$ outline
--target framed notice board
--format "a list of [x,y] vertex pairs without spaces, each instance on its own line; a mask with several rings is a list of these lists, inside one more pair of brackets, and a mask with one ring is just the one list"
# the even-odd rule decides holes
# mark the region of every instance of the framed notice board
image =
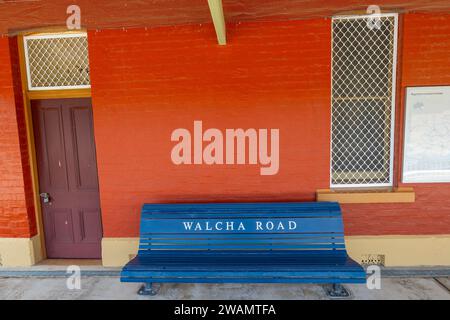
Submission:
[[450,86],[444,87],[413,87],[407,88],[406,101],[405,130],[403,168],[403,182],[419,183],[432,182],[450,182]]

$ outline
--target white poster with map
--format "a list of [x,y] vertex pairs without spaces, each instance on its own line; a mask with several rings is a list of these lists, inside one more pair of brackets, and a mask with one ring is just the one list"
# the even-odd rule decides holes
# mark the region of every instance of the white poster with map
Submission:
[[406,112],[405,121],[405,134],[403,168],[403,182],[407,183],[446,182],[450,182],[450,87],[413,87],[407,88]]

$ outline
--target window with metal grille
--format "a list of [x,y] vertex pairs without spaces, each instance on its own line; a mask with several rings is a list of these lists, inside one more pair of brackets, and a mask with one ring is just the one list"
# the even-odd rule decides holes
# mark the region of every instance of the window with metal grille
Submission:
[[378,25],[366,16],[348,17],[337,17],[333,19],[332,26],[332,99],[331,186],[342,187],[375,186],[392,186],[393,130],[394,114],[397,29],[397,14],[392,14],[381,15]]
[[90,88],[89,66],[87,36],[84,32],[73,34],[33,35],[24,37],[24,44],[28,84],[29,90],[71,89],[78,88]]

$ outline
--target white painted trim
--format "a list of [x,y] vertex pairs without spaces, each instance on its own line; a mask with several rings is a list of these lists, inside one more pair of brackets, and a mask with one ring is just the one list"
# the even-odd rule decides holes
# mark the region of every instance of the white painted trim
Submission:
[[352,189],[350,188],[359,189],[370,189],[387,187],[391,187],[394,186],[390,183],[378,184],[334,184],[330,183],[331,187],[333,190],[344,189]]
[[393,59],[392,82],[392,98],[391,105],[392,103],[391,120],[391,141],[390,170],[390,184],[393,185],[394,168],[395,146],[395,131],[396,109],[396,98],[397,66],[398,44],[398,13],[393,15],[395,21],[394,38],[394,48]]

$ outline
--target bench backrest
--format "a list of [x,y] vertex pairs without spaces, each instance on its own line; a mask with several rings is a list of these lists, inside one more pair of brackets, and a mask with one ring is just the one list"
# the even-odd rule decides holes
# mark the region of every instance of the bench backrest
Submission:
[[145,204],[142,209],[140,232],[140,240],[139,255],[151,254],[155,250],[327,250],[333,253],[345,253],[343,225],[339,203],[325,202],[301,203],[285,202],[283,203],[221,203],[199,204]]

